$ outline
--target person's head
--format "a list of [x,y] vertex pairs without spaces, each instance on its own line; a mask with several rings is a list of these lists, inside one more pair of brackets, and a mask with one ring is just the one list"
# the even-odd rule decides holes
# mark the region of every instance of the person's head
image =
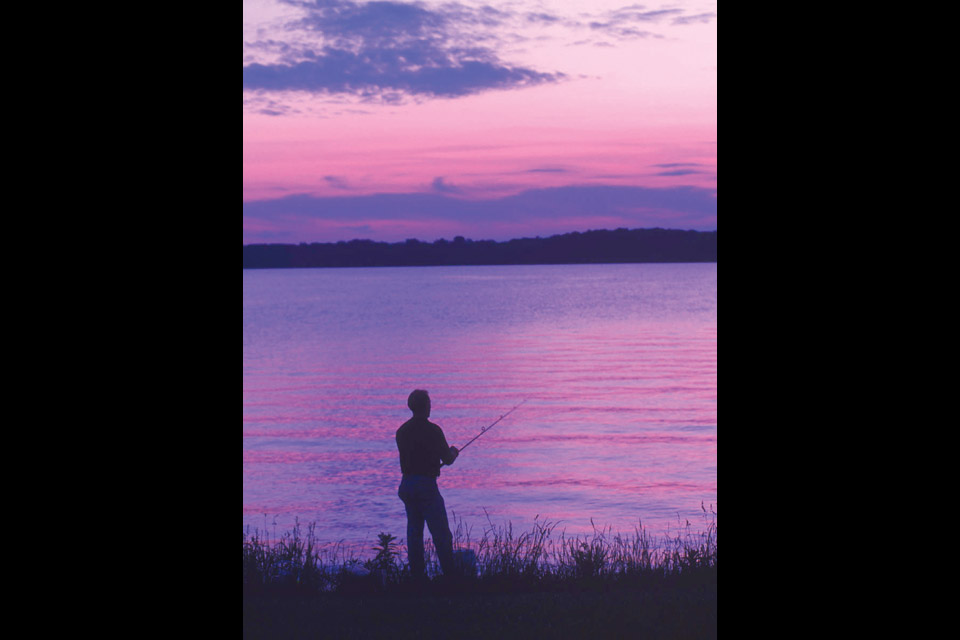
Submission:
[[429,417],[431,409],[431,402],[427,391],[420,389],[412,391],[408,398],[408,406],[415,416]]

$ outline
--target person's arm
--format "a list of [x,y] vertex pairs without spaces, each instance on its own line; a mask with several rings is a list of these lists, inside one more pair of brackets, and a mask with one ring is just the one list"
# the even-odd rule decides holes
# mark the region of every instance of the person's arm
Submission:
[[441,458],[445,465],[450,466],[455,461],[459,454],[459,451],[456,447],[450,446],[447,452],[447,456],[442,456]]
[[442,442],[440,452],[440,457],[443,463],[448,466],[452,465],[458,456],[460,451],[455,447],[449,446],[441,429],[440,431],[440,438]]

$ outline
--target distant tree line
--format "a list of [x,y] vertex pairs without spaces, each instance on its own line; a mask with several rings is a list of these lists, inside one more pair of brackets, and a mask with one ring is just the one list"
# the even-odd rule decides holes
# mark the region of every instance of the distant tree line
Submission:
[[717,231],[707,232],[661,229],[599,230],[570,233],[543,238],[523,238],[500,242],[489,240],[474,241],[458,236],[451,241],[440,239],[430,243],[412,239],[396,243],[377,242],[370,240],[341,241],[336,243],[254,244],[243,246],[243,269],[276,268],[488,265],[689,262],[717,262]]

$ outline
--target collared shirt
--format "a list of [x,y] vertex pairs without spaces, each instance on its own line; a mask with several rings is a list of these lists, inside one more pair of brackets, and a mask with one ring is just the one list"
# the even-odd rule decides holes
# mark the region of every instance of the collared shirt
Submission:
[[404,475],[423,475],[436,477],[440,475],[440,467],[442,462],[448,465],[452,464],[454,459],[450,452],[450,448],[440,427],[423,417],[414,416],[400,427],[396,433],[396,440],[399,452],[401,471]]

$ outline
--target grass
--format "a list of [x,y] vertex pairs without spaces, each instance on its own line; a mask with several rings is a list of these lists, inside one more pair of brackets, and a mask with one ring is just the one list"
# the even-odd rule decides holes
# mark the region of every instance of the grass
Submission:
[[461,574],[442,577],[433,548],[427,543],[427,582],[413,583],[399,539],[382,532],[376,545],[364,554],[342,544],[322,545],[316,540],[312,524],[304,531],[299,524],[276,540],[267,540],[260,531],[243,533],[244,637],[299,638],[326,637],[454,638],[531,636],[542,638],[617,637],[716,637],[717,535],[716,512],[703,508],[704,528],[695,532],[688,521],[676,534],[654,538],[639,524],[629,535],[594,527],[592,534],[569,537],[553,523],[535,519],[532,530],[514,533],[512,525],[495,526],[488,517],[480,539],[473,539],[472,530],[454,516],[454,547],[456,552],[472,552],[476,563],[461,563]]

